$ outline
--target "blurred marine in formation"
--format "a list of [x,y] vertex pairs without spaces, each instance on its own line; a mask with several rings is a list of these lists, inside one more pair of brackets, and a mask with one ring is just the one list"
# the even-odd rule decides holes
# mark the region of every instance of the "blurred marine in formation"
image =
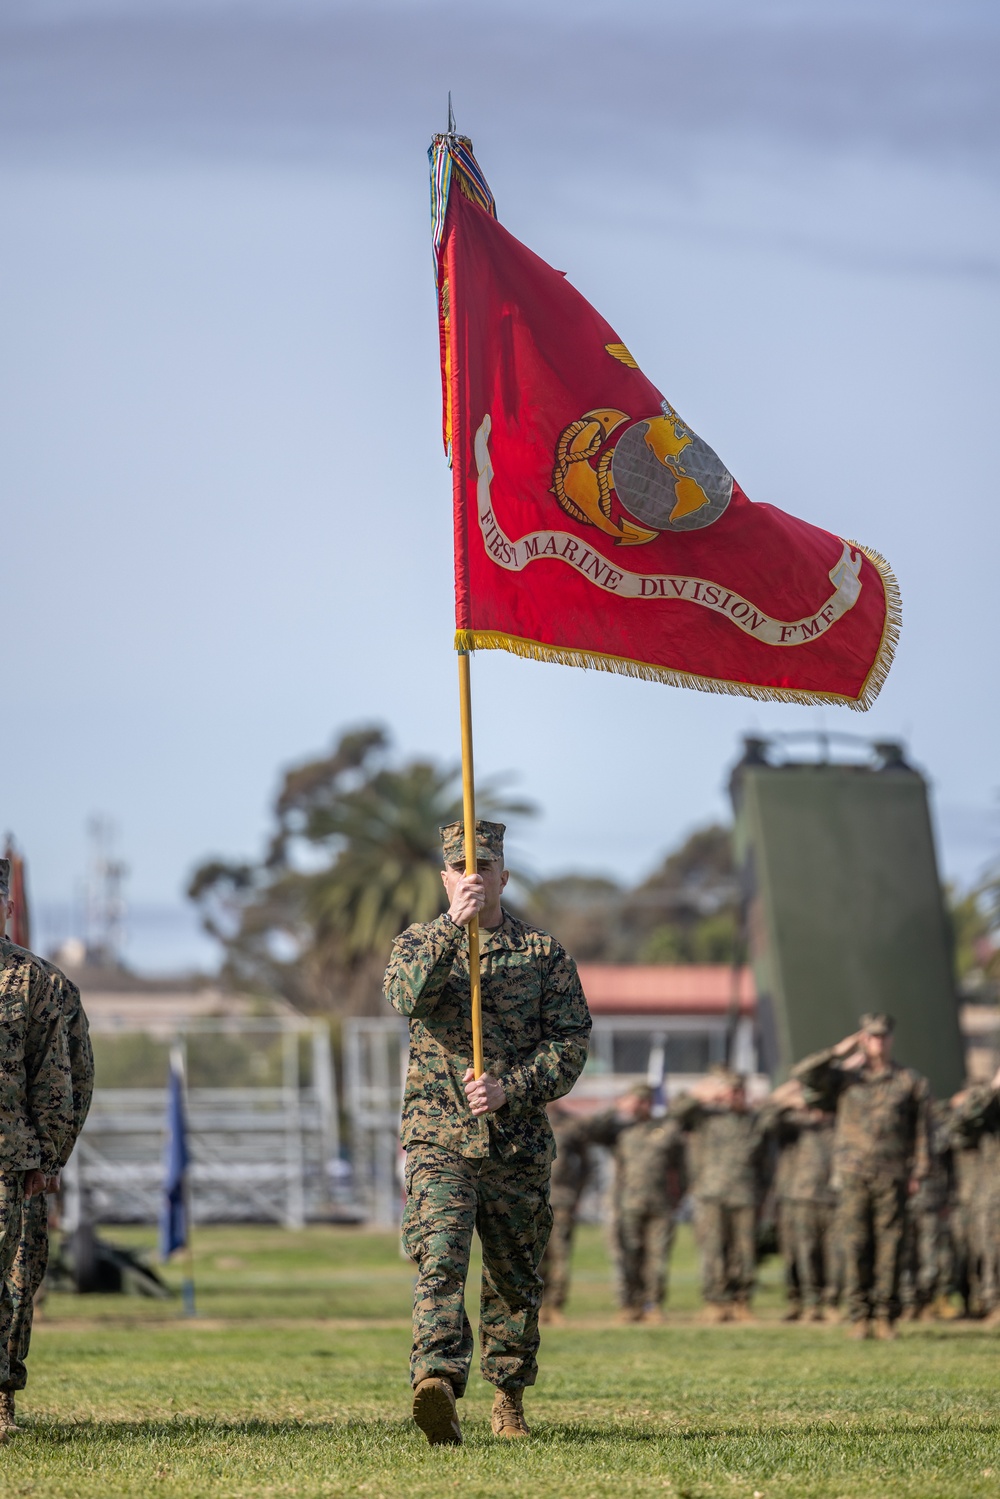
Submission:
[[78,991],[57,969],[5,938],[9,910],[10,861],[0,860],[0,1106],[0,1441],[15,1427],[14,1392],[24,1388],[33,1298],[44,1274],[47,1251],[46,1192],[56,1188],[59,1172],[68,1158],[88,1108],[93,1079],[90,1045]]
[[965,1206],[965,1246],[969,1307],[991,1327],[1000,1326],[1000,1072],[1000,1067],[988,1083],[971,1086],[953,1098],[953,1128],[967,1155],[967,1178],[969,1189]]
[[[551,1229],[549,1186],[554,1144],[545,1106],[569,1092],[585,1065],[591,1021],[575,965],[556,939],[512,917],[500,904],[505,883],[502,823],[476,822],[476,875],[466,875],[463,825],[454,822],[441,830],[448,911],[431,922],[411,926],[395,940],[383,988],[392,1007],[409,1019],[410,1056],[404,1093],[401,1139],[407,1153],[402,1244],[416,1265],[411,1363],[414,1420],[432,1444],[462,1442],[456,1404],[466,1389],[474,1342],[463,1299],[473,1232],[478,1229],[483,1253],[480,1323],[481,1372],[496,1388],[490,1424],[499,1438],[524,1438],[523,1390],[536,1380],[542,1282],[537,1270]],[[468,924],[475,914],[480,920],[483,1041],[486,1072],[477,1080],[471,1065],[471,1015]]]
[[926,1079],[892,1060],[894,1021],[885,1014],[863,1015],[859,1030],[832,1047],[802,1060],[792,1071],[804,1086],[837,1102],[832,1165],[838,1194],[837,1235],[843,1256],[847,1310],[855,1336],[893,1338],[900,1311],[900,1272],[907,1196],[915,1193],[930,1170],[930,1094]]
[[931,1103],[929,1125],[929,1170],[913,1194],[908,1196],[905,1206],[900,1290],[901,1320],[920,1320],[952,1315],[946,1299],[953,1282],[953,1258],[948,1219],[953,1190],[951,1138],[952,1110],[948,1100]]
[[606,1110],[588,1117],[575,1115],[558,1103],[551,1103],[547,1110],[555,1142],[556,1155],[552,1166],[550,1200],[553,1220],[551,1233],[539,1269],[544,1285],[540,1322],[550,1325],[562,1325],[570,1286],[573,1241],[581,1199],[593,1176],[594,1166],[593,1145],[613,1148],[621,1132],[631,1121],[618,1109]]
[[613,1220],[619,1276],[622,1322],[662,1322],[667,1290],[667,1268],[674,1235],[674,1214],[686,1190],[684,1145],[681,1128],[674,1118],[652,1118],[653,1089],[640,1085],[629,1095],[633,1122],[620,1132],[616,1146]]
[[837,1305],[840,1277],[833,1226],[836,1198],[832,1183],[832,1154],[835,1114],[820,1094],[808,1093],[796,1079],[774,1089],[767,1102],[774,1113],[773,1135],[779,1152],[775,1180],[779,1245],[784,1263],[787,1304],[786,1321],[798,1321],[804,1314],[812,1321],[824,1321],[828,1309]]
[[714,1066],[709,1076],[671,1104],[670,1115],[688,1136],[688,1164],[694,1208],[694,1226],[701,1257],[706,1320],[718,1322],[752,1320],[751,1304],[756,1274],[756,1226],[765,1166],[765,1147],[771,1116],[767,1111],[757,1111],[748,1104],[744,1076],[724,1066]]

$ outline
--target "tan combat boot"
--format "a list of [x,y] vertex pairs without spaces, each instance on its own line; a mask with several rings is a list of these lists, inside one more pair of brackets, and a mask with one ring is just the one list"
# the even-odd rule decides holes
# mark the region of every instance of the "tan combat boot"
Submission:
[[874,1334],[877,1339],[890,1341],[898,1339],[898,1332],[894,1321],[887,1316],[880,1316],[875,1319]]
[[754,1316],[750,1305],[748,1301],[744,1299],[736,1299],[732,1306],[732,1321],[748,1324],[753,1324],[757,1321]]
[[566,1325],[566,1318],[564,1313],[559,1307],[542,1305],[539,1317],[540,1324],[555,1327],[561,1327]]
[[413,1407],[413,1420],[424,1433],[431,1445],[452,1444],[461,1446],[463,1439],[457,1411],[456,1399],[451,1382],[445,1378],[432,1376],[419,1381],[414,1390]]
[[523,1410],[523,1390],[506,1391],[498,1388],[495,1395],[491,1415],[491,1424],[494,1435],[504,1439],[518,1439],[528,1437],[530,1432],[525,1420]]
[[621,1324],[631,1324],[639,1322],[642,1317],[642,1308],[637,1306],[625,1306],[620,1309],[616,1316],[616,1321]]
[[[15,1395],[13,1391],[0,1391],[0,1433],[4,1434],[18,1430],[15,1415]],[[6,1440],[5,1436],[0,1436],[0,1440]]]
[[866,1340],[872,1338],[872,1325],[869,1319],[865,1318],[850,1323],[848,1335],[855,1340]]
[[701,1313],[701,1320],[705,1323],[712,1325],[727,1322],[731,1319],[730,1309],[726,1304],[709,1302],[705,1304]]

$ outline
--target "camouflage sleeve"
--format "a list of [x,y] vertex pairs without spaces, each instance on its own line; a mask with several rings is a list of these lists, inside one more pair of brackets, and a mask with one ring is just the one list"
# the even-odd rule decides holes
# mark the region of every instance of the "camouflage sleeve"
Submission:
[[609,1109],[594,1115],[584,1122],[587,1142],[613,1149],[623,1129],[627,1126],[627,1122],[619,1117],[615,1109]]
[[957,1126],[976,1131],[981,1130],[985,1125],[992,1106],[1000,1096],[1000,1092],[988,1082],[971,1086],[964,1090],[964,1095],[959,1103],[952,1106],[952,1119]]
[[73,1101],[73,1117],[70,1135],[62,1150],[59,1165],[65,1166],[88,1115],[92,1099],[94,1083],[94,1060],[87,1017],[83,1008],[79,988],[65,977],[62,982],[62,1005],[65,1022]]
[[836,1094],[841,1091],[844,1074],[837,1061],[832,1048],[828,1048],[806,1057],[792,1067],[789,1075],[790,1079],[798,1080],[808,1087]]
[[686,1093],[682,1093],[669,1104],[667,1116],[676,1121],[682,1130],[690,1130],[695,1129],[705,1113],[701,1101]]
[[32,983],[25,1043],[25,1069],[27,1110],[40,1150],[39,1168],[45,1175],[53,1175],[59,1168],[63,1150],[70,1136],[73,1122],[73,1095],[67,1033],[58,986],[46,975],[40,973]]
[[396,938],[384,979],[383,992],[390,1005],[401,1015],[420,1019],[432,1012],[447,982],[464,935],[464,930],[443,913],[431,923],[413,925]]
[[756,1118],[761,1135],[768,1135],[779,1145],[791,1143],[798,1137],[803,1120],[807,1117],[804,1111],[796,1109],[791,1105],[765,1099],[757,1110]]
[[931,1096],[929,1084],[925,1078],[917,1076],[915,1090],[916,1113],[914,1151],[911,1176],[920,1180],[930,1175],[932,1162],[931,1139]]
[[542,1041],[532,1055],[500,1077],[509,1109],[514,1113],[548,1103],[568,1093],[578,1078],[586,1062],[592,1022],[575,963],[558,944],[554,944],[547,958],[541,1005]]

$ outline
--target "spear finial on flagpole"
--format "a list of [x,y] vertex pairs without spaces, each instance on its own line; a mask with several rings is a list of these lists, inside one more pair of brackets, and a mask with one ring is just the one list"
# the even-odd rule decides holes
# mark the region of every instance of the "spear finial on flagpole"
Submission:
[[447,134],[451,136],[456,135],[456,123],[452,103],[452,97],[450,89],[448,92],[448,119]]

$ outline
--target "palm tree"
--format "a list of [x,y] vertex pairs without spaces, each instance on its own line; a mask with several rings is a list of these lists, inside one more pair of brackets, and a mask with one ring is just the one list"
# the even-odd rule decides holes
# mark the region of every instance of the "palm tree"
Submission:
[[[331,994],[352,991],[351,1008],[370,1004],[393,937],[411,923],[433,919],[443,908],[439,827],[461,817],[461,789],[459,769],[416,760],[396,769],[388,761],[388,739],[383,729],[365,728],[343,734],[331,755],[288,771],[275,805],[277,826],[264,863],[252,869],[215,862],[198,870],[188,891],[206,910],[206,927],[225,942],[230,975],[280,989],[298,1002],[326,1008]],[[477,810],[485,817],[531,814],[530,804],[501,800],[495,785],[486,785],[477,796]],[[221,900],[229,914],[229,936],[217,909]]]

